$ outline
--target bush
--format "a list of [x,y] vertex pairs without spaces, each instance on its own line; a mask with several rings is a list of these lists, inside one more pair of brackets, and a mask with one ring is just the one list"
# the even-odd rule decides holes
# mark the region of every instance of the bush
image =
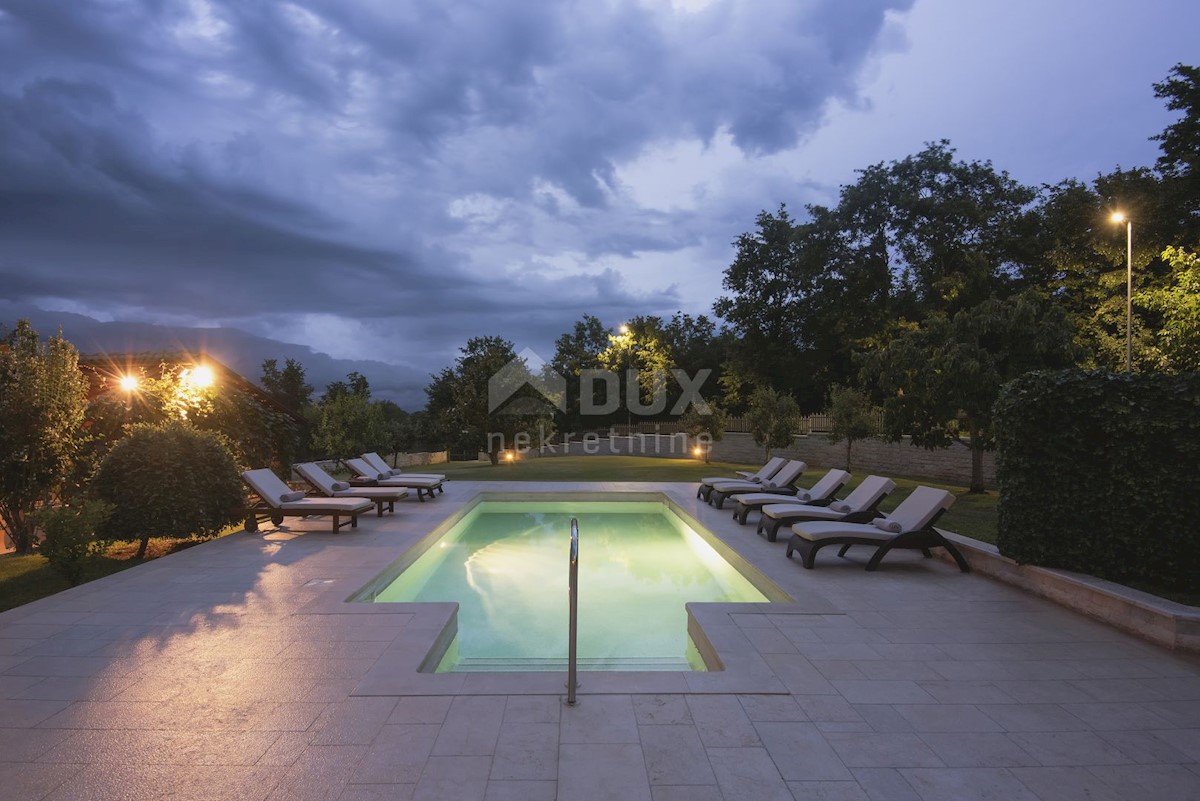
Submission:
[[1073,370],[1031,373],[1008,384],[996,404],[998,457],[997,474],[1000,489],[997,545],[1002,553],[1020,562],[1077,571],[1119,582],[1146,582],[1166,590],[1191,591],[1200,572],[1200,539],[1195,534],[1196,521],[1200,519],[1200,494],[1196,488],[1200,456],[1200,373],[1127,375]]
[[59,573],[73,586],[81,583],[85,560],[92,552],[96,544],[96,532],[110,515],[114,507],[102,501],[88,500],[77,506],[63,506],[39,510],[33,519],[44,535],[37,549]]
[[185,424],[176,422],[158,426],[137,426],[111,449],[102,462],[93,480],[92,489],[96,496],[112,504],[115,509],[100,531],[103,538],[112,540],[141,541],[136,558],[143,558],[150,537],[211,537],[241,517],[245,503],[238,470],[230,450],[216,434],[196,430]]

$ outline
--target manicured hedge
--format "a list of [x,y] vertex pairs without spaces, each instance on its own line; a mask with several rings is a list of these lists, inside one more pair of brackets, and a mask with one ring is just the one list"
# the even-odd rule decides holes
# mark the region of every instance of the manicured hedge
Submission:
[[1194,591],[1200,581],[1200,374],[1119,374],[1072,370],[1029,373],[1006,386],[996,405],[997,477],[1000,485],[998,543],[999,551],[1019,562],[1076,571],[1119,582],[1144,581],[1169,590]]
[[137,557],[142,558],[150,537],[205,537],[214,535],[238,519],[245,505],[242,484],[234,458],[221,438],[212,432],[198,431],[179,421],[158,426],[135,425],[129,435],[115,444],[102,461],[89,487],[96,496],[112,505],[112,512],[99,531],[101,539],[140,541]]

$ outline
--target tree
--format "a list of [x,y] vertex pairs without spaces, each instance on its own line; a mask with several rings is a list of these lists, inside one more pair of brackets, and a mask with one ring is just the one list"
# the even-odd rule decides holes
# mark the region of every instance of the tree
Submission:
[[952,312],[978,304],[991,295],[1008,295],[1013,279],[1020,274],[1022,265],[1018,263],[1020,222],[1037,193],[1016,181],[1004,171],[997,172],[990,161],[955,161],[955,151],[946,140],[927,144],[922,152],[890,164],[884,182],[889,214],[889,243],[902,258],[903,268],[909,272],[921,301],[928,312]]
[[715,403],[709,402],[707,413],[702,413],[695,404],[689,406],[679,420],[680,430],[686,434],[702,450],[705,462],[709,461],[710,443],[722,440],[726,429],[728,418],[724,411]]
[[[565,430],[576,431],[585,425],[582,413],[581,378],[583,371],[600,369],[599,354],[608,347],[611,331],[595,316],[586,313],[582,319],[574,323],[573,330],[560,336],[556,341],[555,352],[549,366],[567,380],[566,399],[566,410],[562,415],[562,424]],[[596,381],[591,387],[594,394],[589,400],[593,408],[602,406],[607,399],[602,396],[604,385]]]
[[138,425],[105,456],[90,486],[98,498],[112,505],[112,512],[100,530],[101,538],[140,542],[135,558],[143,558],[151,537],[212,537],[241,517],[244,510],[244,493],[235,460],[221,437],[211,432],[198,431],[180,419],[160,426]]
[[[665,339],[662,320],[655,316],[639,316],[631,319],[614,334],[609,334],[607,347],[596,357],[601,367],[618,375],[622,401],[626,406],[626,421],[631,421],[629,404],[635,399],[651,408],[656,407],[655,398],[662,395],[662,410],[667,409],[668,372],[675,367],[674,355]],[[637,381],[637,392],[627,384],[631,378]]]
[[302,415],[304,411],[312,402],[313,387],[306,382],[305,368],[295,359],[287,358],[283,370],[278,369],[276,359],[265,360],[262,364],[262,376],[260,382],[270,397],[282,406],[297,415]]
[[323,458],[343,459],[383,448],[388,438],[384,409],[371,402],[371,394],[368,380],[355,370],[347,374],[346,380],[329,383],[310,419],[311,431],[311,446],[315,454]]
[[96,533],[112,512],[112,506],[102,501],[94,500],[85,500],[74,506],[44,507],[35,514],[35,521],[43,533],[43,538],[38,547],[38,552],[44,556],[53,568],[66,578],[71,586],[76,586],[82,582],[86,558],[96,549]]
[[[497,336],[471,338],[462,349],[454,367],[445,369],[435,377],[426,390],[428,398],[427,411],[437,420],[441,429],[456,447],[487,453],[492,464],[498,464],[502,449],[518,447],[523,440],[530,444],[553,432],[553,404],[539,391],[540,381],[530,371],[527,364],[516,354],[512,343]],[[502,397],[494,397],[492,379],[499,375],[505,388],[512,391]]]
[[0,521],[19,554],[31,552],[35,541],[35,529],[31,514],[58,491],[71,472],[73,460],[79,449],[87,395],[87,382],[78,368],[78,352],[60,333],[43,343],[27,320],[21,320],[0,342],[0,472]]
[[407,452],[412,448],[415,438],[415,432],[413,422],[409,414],[392,401],[383,400],[376,401],[374,405],[378,407],[383,425],[382,429],[385,452],[393,455],[392,467],[396,467],[396,455],[401,452]]
[[948,446],[960,438],[965,427],[972,455],[971,492],[984,493],[982,454],[992,447],[992,408],[1003,384],[1031,370],[1072,366],[1076,352],[1072,339],[1072,329],[1062,309],[1030,292],[1005,301],[993,298],[948,317],[931,317],[917,330],[901,336],[863,360],[862,379],[884,398],[884,436],[896,442],[909,433],[913,445],[931,449]]
[[751,432],[757,445],[765,446],[766,458],[769,459],[774,448],[786,447],[790,445],[799,426],[801,416],[799,408],[794,398],[769,387],[759,387],[751,396],[748,414]]
[[829,415],[832,423],[829,438],[833,443],[844,439],[846,443],[846,471],[851,471],[852,446],[855,441],[874,436],[878,431],[876,412],[868,394],[858,389],[834,384],[830,391]]
[[1164,176],[1178,182],[1183,207],[1191,214],[1193,225],[1200,225],[1200,138],[1200,67],[1178,63],[1171,70],[1167,79],[1154,85],[1155,97],[1167,99],[1168,110],[1183,112],[1183,116],[1166,127],[1162,133],[1151,138],[1159,142],[1162,154],[1157,161],[1157,168]]
[[1171,280],[1167,285],[1143,291],[1134,299],[1140,304],[1161,313],[1162,327],[1157,336],[1158,347],[1161,354],[1161,367],[1169,372],[1200,371],[1200,255],[1178,248],[1166,248],[1162,257],[1172,268]]

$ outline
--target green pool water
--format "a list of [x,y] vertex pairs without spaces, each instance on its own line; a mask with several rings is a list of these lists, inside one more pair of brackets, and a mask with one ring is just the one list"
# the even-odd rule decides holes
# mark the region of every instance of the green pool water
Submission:
[[483,501],[373,598],[375,602],[458,601],[458,636],[438,670],[555,670],[564,668],[567,654],[569,525],[572,516],[579,519],[579,662],[581,670],[675,670],[704,669],[687,635],[686,602],[767,602],[767,598],[703,538],[660,502],[511,502]]

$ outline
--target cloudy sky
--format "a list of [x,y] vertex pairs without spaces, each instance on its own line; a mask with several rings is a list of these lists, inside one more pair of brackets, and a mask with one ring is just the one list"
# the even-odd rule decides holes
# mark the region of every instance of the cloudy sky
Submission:
[[299,357],[318,385],[358,368],[379,392],[416,409],[429,374],[449,363],[469,336],[499,334],[549,357],[554,338],[586,312],[615,325],[632,314],[708,313],[738,234],[751,228],[759,209],[830,201],[858,167],[915,153],[927,141],[948,137],[964,158],[985,159],[1033,184],[1154,163],[1156,134],[1173,118],[1150,88],[1177,62],[1197,64],[1200,5],[1191,0],[1151,0],[1138,6],[1107,0],[344,0],[0,0],[0,324],[29,316],[45,334],[59,324],[83,351],[203,347],[255,379],[263,357]]

